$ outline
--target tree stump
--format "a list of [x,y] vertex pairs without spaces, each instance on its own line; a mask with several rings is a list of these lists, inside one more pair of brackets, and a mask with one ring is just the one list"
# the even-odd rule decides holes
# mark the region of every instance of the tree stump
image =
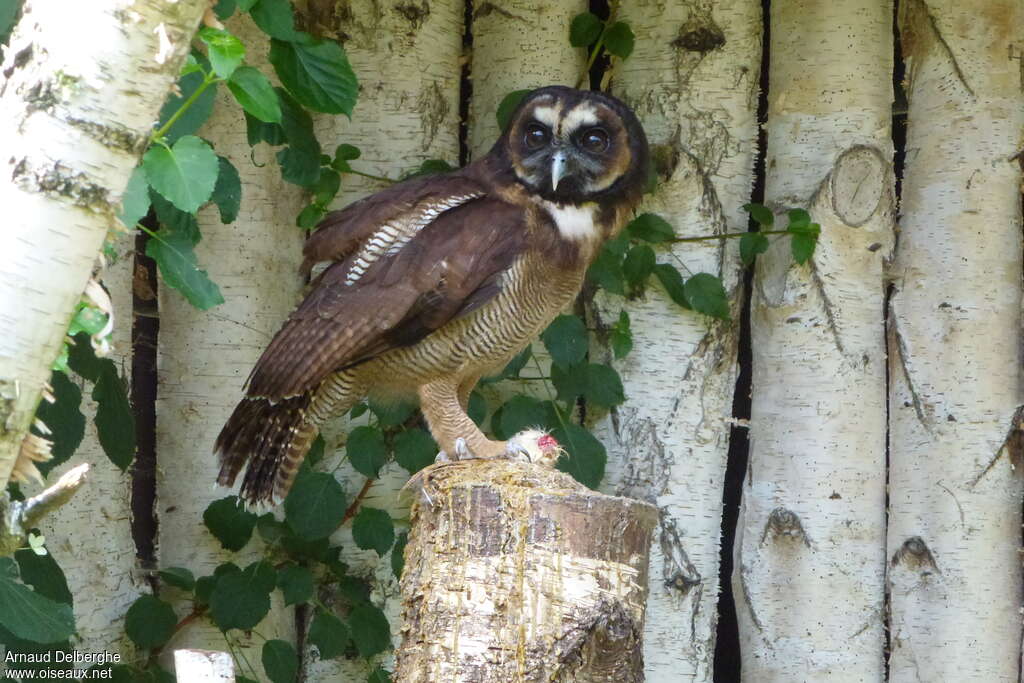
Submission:
[[421,488],[411,510],[411,529],[401,583],[403,599],[403,642],[397,654],[396,678],[403,683],[521,681],[604,681],[631,682],[643,680],[642,638],[651,532],[658,518],[657,508],[644,502],[600,494],[581,485],[566,474],[538,465],[507,461],[469,461],[437,464],[422,472],[417,483]]

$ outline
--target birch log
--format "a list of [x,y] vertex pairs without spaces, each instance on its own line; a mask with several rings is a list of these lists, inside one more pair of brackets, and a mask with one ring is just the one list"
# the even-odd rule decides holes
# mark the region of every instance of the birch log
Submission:
[[1021,498],[1020,465],[1021,239],[1020,168],[1016,159],[1024,137],[1024,103],[1021,66],[1024,7],[1015,1],[968,4],[947,0],[927,3],[908,0],[900,3],[900,36],[907,67],[910,108],[900,236],[893,276],[895,289],[889,310],[890,398],[890,499],[888,545],[891,606],[891,678],[892,682],[953,680],[965,682],[1018,680],[1021,633]]
[[5,171],[0,180],[0,201],[10,221],[0,235],[3,264],[0,274],[0,320],[6,332],[0,341],[0,395],[4,398],[0,416],[5,427],[0,435],[0,489],[5,487],[72,314],[87,283],[104,237],[116,225],[115,214],[131,171],[148,142],[149,130],[173,81],[206,3],[195,0],[153,0],[135,3],[107,0],[81,3],[28,2],[7,50],[3,69],[6,79],[0,92],[0,149],[4,150]]
[[[301,189],[283,182],[272,150],[262,143],[253,150],[253,164],[240,109],[224,87],[218,93],[214,114],[199,133],[212,141],[218,153],[229,158],[241,174],[242,188],[241,208],[235,224],[221,225],[216,209],[206,208],[198,215],[204,238],[197,247],[197,258],[224,295],[225,303],[206,312],[194,308],[176,291],[161,285],[159,295],[160,334],[158,345],[157,452],[158,456],[157,493],[160,567],[185,566],[198,575],[210,573],[220,563],[229,559],[243,565],[259,556],[256,549],[229,556],[201,522],[208,503],[232,493],[215,485],[219,465],[211,454],[215,437],[243,393],[242,386],[251,368],[294,304],[302,284],[297,272],[303,235],[294,220],[301,207]],[[222,635],[206,620],[197,620],[178,634],[164,650],[167,661],[172,648],[220,649],[225,645]],[[247,45],[247,61],[270,72],[263,60],[268,41],[245,14],[229,21],[229,29]],[[290,639],[294,620],[276,601],[269,616],[255,629],[264,637]],[[241,646],[247,660],[259,662],[262,640],[247,637]]]
[[893,191],[891,136],[892,6],[885,0],[859,0],[845,3],[807,0],[772,3],[766,197],[770,207],[805,207],[821,226],[821,240],[810,263],[794,264],[788,237],[778,238],[757,263],[751,311],[753,374],[750,460],[737,530],[734,581],[744,680],[758,682],[812,680],[863,682],[883,680],[886,398],[883,317],[885,286],[882,269],[892,247]]
[[[654,286],[641,300],[627,302],[605,295],[596,300],[597,325],[612,324],[624,307],[630,315],[636,346],[619,367],[628,401],[599,424],[596,432],[609,451],[607,489],[655,503],[661,511],[658,540],[653,549],[649,609],[645,638],[645,657],[649,681],[711,681],[717,613],[722,492],[735,381],[738,323],[719,323],[682,310]],[[638,37],[633,55],[616,67],[611,90],[631,105],[642,120],[663,177],[658,190],[640,209],[664,216],[682,236],[746,230],[747,218],[741,206],[749,200],[756,143],[756,118],[760,48],[760,4],[753,1],[671,3],[648,0],[623,3],[619,18],[628,21]],[[738,317],[742,290],[734,241],[676,244],[671,256],[658,259],[721,276],[730,295],[733,319]]]
[[[347,5],[348,11],[339,17],[335,13],[317,14],[317,3],[307,3],[307,19],[328,35],[344,39],[345,49],[360,83],[359,99],[352,118],[320,116],[316,121],[317,134],[326,151],[343,142],[359,147],[363,155],[351,164],[364,172],[398,179],[428,159],[443,159],[456,166],[459,158],[459,106],[464,5],[454,0],[434,0],[430,2],[384,5],[372,0],[358,0]],[[397,643],[400,620],[399,589],[388,558],[382,560],[373,550],[360,550],[351,538],[351,525],[344,526],[331,541],[344,549],[342,558],[353,575],[372,577],[373,601],[384,610],[394,631],[393,640]],[[362,501],[368,506],[389,511],[395,518],[405,518],[409,512],[399,504],[398,490],[408,478],[408,473],[394,462],[388,464]],[[365,664],[357,659],[338,658],[327,660],[310,657],[306,669],[309,680],[359,680],[366,677]],[[342,188],[332,208],[338,208],[385,187],[382,183],[348,174],[342,178]],[[344,419],[324,429],[330,453],[337,447],[339,433],[354,426]],[[338,470],[354,474],[344,483],[349,499],[353,501],[366,479],[349,468]],[[342,450],[324,462],[328,471],[336,466]]]
[[403,576],[403,643],[397,655],[396,679],[406,683],[529,681],[612,681],[628,683],[643,681],[642,639],[650,535],[657,518],[656,508],[643,502],[598,494],[564,474],[538,465],[506,461],[469,461],[432,466],[422,475],[423,491],[413,506],[410,537]]
[[[89,396],[91,385],[84,385],[82,393],[82,412],[87,418],[85,437],[71,460],[48,475],[48,481],[54,481],[58,474],[82,463],[90,464],[89,483],[72,500],[47,519],[41,528],[51,553],[64,571],[74,602],[79,649],[90,652],[119,651],[124,639],[124,616],[128,608],[143,592],[149,592],[137,562],[131,530],[130,478],[109,461],[100,445],[92,418],[96,413],[96,404]],[[117,260],[103,272],[103,282],[110,294],[115,316],[110,357],[123,374],[130,376],[131,360],[133,240],[124,237],[116,242]],[[103,525],[103,536],[96,533],[97,525]]]

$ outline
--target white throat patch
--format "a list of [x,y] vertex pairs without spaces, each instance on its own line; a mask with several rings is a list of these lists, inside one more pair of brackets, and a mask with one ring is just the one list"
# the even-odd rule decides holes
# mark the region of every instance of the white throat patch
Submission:
[[594,221],[597,208],[596,203],[588,203],[578,206],[569,204],[561,205],[545,200],[541,200],[541,204],[554,221],[561,236],[568,240],[589,240],[599,236],[599,231]]

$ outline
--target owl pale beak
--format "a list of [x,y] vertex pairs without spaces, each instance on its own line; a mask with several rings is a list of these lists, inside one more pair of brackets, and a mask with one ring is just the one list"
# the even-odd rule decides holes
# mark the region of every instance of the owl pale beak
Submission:
[[552,191],[556,191],[560,180],[566,175],[567,164],[567,160],[565,152],[559,151],[554,154],[552,161],[551,171],[552,187]]

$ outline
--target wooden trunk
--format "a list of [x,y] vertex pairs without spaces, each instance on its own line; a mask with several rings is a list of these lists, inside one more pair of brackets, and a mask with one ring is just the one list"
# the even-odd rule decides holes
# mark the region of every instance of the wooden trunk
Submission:
[[403,598],[403,643],[397,654],[396,680],[404,682],[460,681],[467,683],[498,681],[643,681],[642,638],[651,532],[659,517],[656,507],[640,501],[604,495],[582,486],[563,473],[535,465],[515,462],[470,461],[432,466],[419,478],[404,572],[401,582]]

